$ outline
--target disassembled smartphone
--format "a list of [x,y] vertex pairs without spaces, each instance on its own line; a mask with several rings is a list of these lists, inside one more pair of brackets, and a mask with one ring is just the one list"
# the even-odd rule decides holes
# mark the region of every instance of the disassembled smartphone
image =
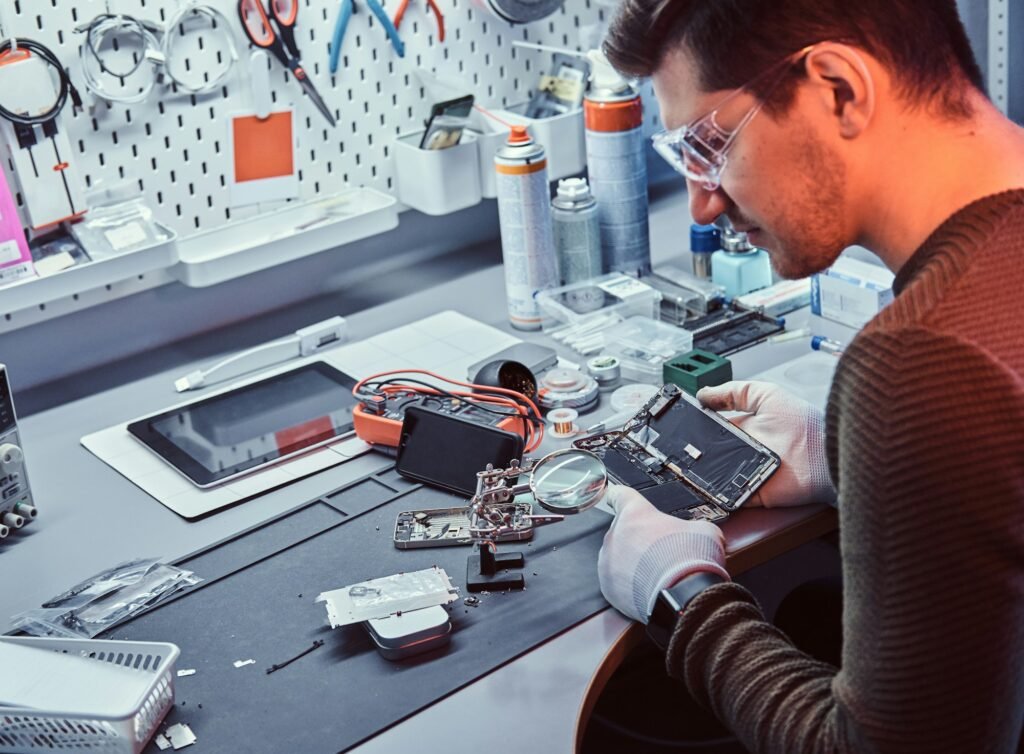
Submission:
[[639,491],[661,511],[683,519],[719,521],[741,506],[781,464],[779,456],[717,413],[706,408],[676,385],[668,384],[661,388],[620,431],[595,435],[575,441],[573,446],[596,453],[604,463],[610,478]]
[[[401,512],[397,516],[394,535],[395,547],[401,549],[415,549],[433,547],[467,545],[473,542],[470,535],[469,507],[462,507],[426,509]],[[515,530],[497,536],[496,542],[524,541],[533,538],[532,521],[528,518],[533,512],[532,503],[524,502],[505,505],[502,510],[515,525]]]

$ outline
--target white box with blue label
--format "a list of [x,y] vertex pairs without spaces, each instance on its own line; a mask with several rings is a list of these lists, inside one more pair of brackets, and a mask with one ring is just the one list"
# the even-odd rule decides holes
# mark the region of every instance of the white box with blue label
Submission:
[[813,314],[859,329],[893,300],[892,284],[895,275],[885,267],[844,257],[840,257],[829,269],[811,277],[811,309]]

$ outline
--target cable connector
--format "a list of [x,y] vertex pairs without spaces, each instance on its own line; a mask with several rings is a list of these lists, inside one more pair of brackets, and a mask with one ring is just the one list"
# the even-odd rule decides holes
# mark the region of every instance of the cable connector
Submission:
[[348,337],[347,322],[344,317],[336,316],[322,322],[297,330],[295,334],[299,339],[299,356],[306,356],[346,341]]
[[346,341],[348,336],[347,321],[342,317],[336,316],[322,322],[297,330],[293,335],[255,347],[231,356],[206,369],[195,370],[176,380],[174,386],[177,393],[200,388],[209,383],[223,381],[297,357],[311,355]]

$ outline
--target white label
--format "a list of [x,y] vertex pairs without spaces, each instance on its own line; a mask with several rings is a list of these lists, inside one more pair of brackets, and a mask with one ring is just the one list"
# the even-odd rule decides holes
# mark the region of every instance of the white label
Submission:
[[649,286],[634,278],[626,276],[623,276],[598,284],[601,289],[620,298],[625,299],[637,294],[648,293],[652,290]]
[[21,260],[22,257],[20,248],[15,240],[0,243],[0,265],[5,264],[9,264]]
[[121,227],[105,231],[104,235],[114,251],[122,251],[146,241],[148,236],[145,229],[139,223],[133,222]]
[[66,250],[38,260],[35,264],[37,274],[41,277],[53,274],[74,266],[75,260]]
[[0,284],[4,284],[16,281],[22,278],[33,276],[34,272],[33,266],[29,261],[5,267],[0,267]]

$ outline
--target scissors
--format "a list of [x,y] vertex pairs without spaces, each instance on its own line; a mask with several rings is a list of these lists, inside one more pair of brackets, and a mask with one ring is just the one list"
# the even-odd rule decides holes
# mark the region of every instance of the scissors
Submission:
[[[342,44],[349,21],[355,12],[354,0],[341,0],[338,18],[334,30],[330,48],[329,69],[332,74],[337,72]],[[371,11],[381,24],[399,57],[404,57],[405,47],[394,25],[378,0],[365,0]]]
[[298,0],[270,0],[272,16],[277,28],[276,34],[263,4],[265,0],[239,0],[239,13],[244,30],[252,43],[259,47],[270,51],[290,70],[306,94],[328,121],[332,127],[336,125],[335,119],[310,80],[301,63],[294,32],[298,8]]

